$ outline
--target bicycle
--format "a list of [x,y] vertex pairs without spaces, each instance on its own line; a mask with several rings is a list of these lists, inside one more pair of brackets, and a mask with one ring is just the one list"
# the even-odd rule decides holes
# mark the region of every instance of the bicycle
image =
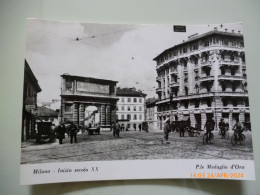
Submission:
[[204,133],[203,138],[203,143],[204,145],[210,143],[214,140],[214,135],[211,131],[210,134],[209,139],[207,133]]
[[229,139],[229,133],[225,130],[227,129],[220,129],[218,133],[218,135],[220,135],[222,139],[224,138],[225,139]]
[[[243,130],[237,130],[235,131],[234,131],[233,135],[231,137],[231,143],[234,147],[237,143],[238,142],[239,142],[241,146],[243,142],[244,144],[245,139],[245,135],[243,133],[242,134]],[[240,133],[237,131],[241,131]]]

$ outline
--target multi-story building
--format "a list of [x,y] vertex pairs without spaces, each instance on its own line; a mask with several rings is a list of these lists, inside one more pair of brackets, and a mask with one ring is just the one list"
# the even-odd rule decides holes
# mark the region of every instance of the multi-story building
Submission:
[[24,82],[23,101],[23,105],[22,126],[22,141],[25,141],[31,138],[35,135],[35,130],[36,120],[33,114],[33,110],[38,107],[37,106],[37,93],[41,92],[41,89],[36,78],[29,65],[27,61],[28,60],[25,60],[24,73]]
[[153,59],[157,62],[156,70],[157,74],[156,80],[158,84],[156,91],[159,99],[157,103],[158,109],[158,113],[159,127],[162,128],[162,121],[168,117],[172,120],[180,120],[189,117],[192,126],[204,127],[207,118],[213,118],[217,124],[222,117],[229,124],[230,130],[234,122],[237,118],[241,122],[249,122],[250,120],[247,86],[245,57],[243,36],[240,31],[228,30],[220,31],[214,28],[214,30],[200,35],[196,34],[187,38],[189,39],[166,50]]
[[148,129],[154,131],[155,131],[159,129],[158,127],[157,114],[157,110],[156,101],[158,101],[154,98],[150,98],[146,100],[146,105],[145,109],[146,121],[148,124]]
[[117,103],[117,108],[116,115],[117,113],[117,118],[120,124],[124,124],[125,128],[127,127],[130,130],[138,130],[139,125],[145,120],[145,100],[146,94],[145,94],[140,91],[138,91],[134,88],[117,88],[117,90],[116,95],[119,99]]

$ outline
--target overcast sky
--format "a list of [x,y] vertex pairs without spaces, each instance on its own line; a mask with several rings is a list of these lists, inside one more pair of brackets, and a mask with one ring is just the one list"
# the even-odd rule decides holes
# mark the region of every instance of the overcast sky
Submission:
[[26,58],[42,89],[38,96],[38,100],[42,102],[47,102],[53,99],[60,99],[60,89],[61,79],[60,75],[66,73],[73,75],[106,79],[118,81],[118,86],[123,87],[135,87],[141,90],[150,97],[158,97],[155,93],[156,84],[156,62],[152,59],[166,49],[180,43],[190,35],[196,33],[200,34],[212,30],[216,26],[220,30],[227,28],[231,32],[232,29],[243,32],[241,24],[225,24],[222,28],[218,25],[187,26],[187,33],[173,32],[173,25],[125,25],[119,24],[115,25],[107,24],[92,24],[68,22],[59,22],[28,19],[27,24],[26,51]]

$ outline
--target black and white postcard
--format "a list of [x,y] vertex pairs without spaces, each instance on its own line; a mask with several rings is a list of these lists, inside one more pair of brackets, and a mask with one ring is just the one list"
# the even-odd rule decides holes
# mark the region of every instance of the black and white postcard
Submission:
[[242,23],[195,25],[144,25],[122,24],[106,24],[63,22],[27,19],[26,53],[24,63],[24,74],[23,109],[21,133],[21,153],[20,176],[22,185],[78,181],[174,178],[255,180],[254,162],[247,77],[246,48],[244,39]]

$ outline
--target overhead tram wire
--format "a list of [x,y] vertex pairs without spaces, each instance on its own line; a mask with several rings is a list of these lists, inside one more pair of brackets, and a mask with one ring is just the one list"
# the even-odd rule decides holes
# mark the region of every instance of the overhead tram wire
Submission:
[[[84,39],[93,39],[99,37],[108,36],[118,33],[129,31],[134,29],[136,28],[131,28],[129,29],[120,30],[116,31],[107,33],[103,33],[94,35],[88,37],[82,38],[77,37],[74,39],[71,37],[70,37],[63,35],[62,36],[63,37],[67,39],[67,41],[76,41],[80,42],[88,46],[96,48],[100,48],[96,46],[92,44],[91,44],[88,42],[84,41]],[[43,31],[50,34],[54,34],[53,35],[61,37],[61,36],[61,35],[47,30],[45,29],[37,29],[37,30]],[[47,44],[54,44],[51,42],[47,43],[39,43],[36,45]],[[66,41],[66,40],[62,41],[58,41],[54,43],[65,43]],[[30,28],[34,28],[36,27],[30,26],[28,27]]]

